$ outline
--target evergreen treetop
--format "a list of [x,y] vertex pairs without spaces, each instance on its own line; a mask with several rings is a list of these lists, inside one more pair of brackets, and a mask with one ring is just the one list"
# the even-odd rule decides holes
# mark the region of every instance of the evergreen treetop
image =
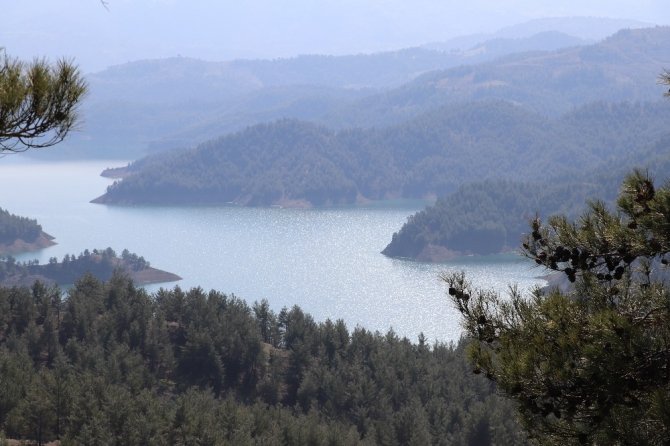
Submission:
[[518,403],[518,409],[530,435],[548,444],[666,444],[670,435],[670,294],[666,264],[670,258],[670,183],[658,188],[644,172],[636,170],[624,179],[615,211],[600,202],[591,202],[586,212],[573,223],[563,216],[552,217],[545,223],[536,217],[523,244],[523,253],[557,275],[554,286],[535,290],[528,298],[513,288],[508,299],[490,291],[474,290],[463,274],[444,275],[451,298],[462,315],[467,335],[474,339],[469,352],[476,373],[483,373]]

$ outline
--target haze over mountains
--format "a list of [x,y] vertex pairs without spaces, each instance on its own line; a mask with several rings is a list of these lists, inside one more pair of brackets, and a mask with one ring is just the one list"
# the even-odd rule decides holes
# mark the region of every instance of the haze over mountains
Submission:
[[[305,122],[285,121],[253,127],[234,135],[214,140],[193,151],[156,157],[136,165],[134,173],[105,197],[104,202],[164,202],[188,200],[265,205],[298,201],[316,205],[354,202],[361,199],[439,195],[455,190],[461,183],[480,178],[509,177],[523,174],[519,163],[524,162],[529,177],[550,167],[554,173],[595,166],[604,157],[614,157],[640,142],[651,143],[665,132],[667,105],[609,105],[605,102],[661,101],[661,89],[656,83],[658,67],[670,63],[670,51],[665,44],[670,38],[670,28],[661,27],[622,31],[596,44],[548,52],[533,52],[507,56],[491,62],[431,72],[397,88],[367,96],[335,109],[318,108],[325,114],[310,121],[341,129],[360,127],[356,130],[335,131]],[[220,121],[210,126],[203,124],[194,125],[198,135],[216,134]],[[131,184],[138,186],[134,197]]]
[[[28,2],[4,2],[3,15],[10,18],[0,31],[0,41],[10,54],[26,61],[39,56],[53,60],[59,57],[74,58],[87,73],[132,60],[173,57],[179,54],[206,60],[229,60],[241,58],[285,58],[305,54],[323,54],[340,55],[381,52],[422,45],[428,42],[440,42],[460,36],[487,33],[507,26],[545,17],[618,17],[632,19],[608,30],[594,22],[577,30],[593,30],[595,35],[586,34],[585,39],[599,39],[635,22],[662,24],[670,24],[667,5],[659,0],[632,2],[625,0],[603,0],[550,2],[533,0],[446,2],[439,0],[388,0],[382,1],[338,0],[284,0],[249,0],[243,3],[170,0],[107,1],[107,10],[98,1],[82,0],[55,1],[51,0],[32,0]],[[563,28],[567,34],[576,35],[570,28]],[[460,48],[467,49],[486,38]],[[516,34],[496,37],[521,37]]]
[[[654,187],[670,175],[670,99],[670,25],[670,10],[660,1],[422,0],[249,0],[242,2],[167,0],[35,0],[4,4],[0,52],[8,68],[0,72],[0,157],[26,145],[28,156],[58,159],[56,163],[10,155],[0,171],[6,191],[0,212],[0,257],[0,276],[0,384],[0,420],[0,444],[109,444],[524,445],[537,441],[560,444],[665,444],[670,436],[670,394],[667,377],[670,313],[663,265],[670,259],[670,186]],[[66,48],[86,73],[104,60],[108,68],[86,76],[91,91],[81,109],[81,132],[69,134],[76,94],[68,94],[67,72],[53,81],[40,69],[11,69],[13,57],[25,62]],[[605,205],[574,223],[551,228],[535,223],[523,245],[528,259],[502,253],[516,248],[532,217],[560,213],[573,220],[587,200],[600,198]],[[68,140],[52,150],[37,151],[23,135],[40,137],[54,120]],[[635,20],[572,17],[536,20],[489,33],[490,29],[525,18],[602,12]],[[528,268],[530,259],[564,277],[560,292]],[[621,188],[620,214],[607,213],[625,173],[640,168]],[[181,276],[150,267],[144,255]],[[170,291],[160,284],[184,280]],[[449,264],[421,265],[411,261],[445,262]]]
[[[468,64],[478,76],[503,76],[502,83],[516,76],[529,56],[512,59],[496,74],[489,65],[477,65],[507,55],[522,52],[573,47],[590,43],[586,36],[606,37],[604,33],[620,25],[641,26],[639,22],[604,19],[576,19],[572,18],[534,22],[494,35],[493,40],[481,41],[459,50],[441,51],[425,48],[413,48],[383,53],[335,57],[329,56],[304,56],[290,59],[207,62],[184,57],[128,63],[88,76],[91,92],[82,109],[84,120],[81,133],[73,135],[59,151],[59,156],[136,158],[147,150],[189,146],[256,123],[282,118],[306,119],[334,127],[385,125],[399,122],[447,102],[467,100],[484,95],[514,100],[514,78],[509,86],[488,92],[481,92],[481,85],[468,81],[461,96],[452,94],[445,86],[449,81],[461,84],[466,75],[456,69],[444,71],[449,68]],[[575,73],[564,73],[563,83],[578,82],[592,63],[596,63],[594,70],[606,70],[602,60],[594,62],[590,56],[563,50],[545,61],[529,60],[541,71],[572,57]],[[542,110],[552,109],[556,94],[541,92],[533,99],[535,107]],[[559,110],[565,111],[575,100],[556,100]],[[655,99],[653,90],[630,99]],[[604,85],[591,97],[606,94],[610,85]],[[629,72],[626,77],[636,77],[640,72]],[[575,32],[573,21],[582,24]],[[572,30],[576,35],[554,30]],[[500,40],[499,35],[515,37]],[[544,90],[552,90],[551,86],[540,86]],[[578,101],[582,92],[575,92]],[[433,87],[440,80],[439,89]]]
[[[558,50],[513,52],[488,60],[486,50],[447,53],[419,48],[375,55],[344,58],[312,57],[272,61],[237,61],[226,64],[210,64],[192,60],[148,61],[115,68],[123,74],[149,66],[180,67],[192,76],[202,75],[200,85],[210,83],[210,96],[225,102],[233,94],[225,88],[236,83],[249,94],[228,116],[220,114],[193,124],[183,131],[174,126],[171,143],[187,146],[208,135],[224,134],[242,124],[245,118],[272,121],[273,112],[285,119],[257,125],[201,144],[194,149],[155,155],[139,161],[123,172],[126,177],[94,201],[101,203],[217,204],[315,206],[361,203],[371,199],[443,197],[435,207],[411,220],[384,252],[388,255],[438,261],[456,252],[489,253],[515,246],[528,217],[536,211],[552,213],[572,209],[589,197],[598,196],[598,183],[616,184],[624,172],[603,167],[630,159],[630,152],[651,146],[648,158],[666,167],[665,143],[658,143],[667,133],[670,106],[662,100],[662,88],[656,83],[661,67],[670,65],[670,27],[625,29],[599,42],[590,44],[558,32],[539,33],[525,39],[488,41],[477,48],[507,48],[506,43],[549,45],[557,42]],[[422,68],[447,64],[460,59],[461,65],[414,75]],[[212,84],[223,75],[235,78],[233,83]],[[154,148],[171,148],[166,141],[154,143]],[[598,182],[586,179],[600,169]],[[303,85],[289,84],[299,78]],[[465,59],[481,62],[464,64]],[[157,94],[147,88],[145,95]]]
[[[428,43],[422,47],[447,51],[477,52],[491,45],[498,45],[525,39],[536,34],[549,33],[561,35],[567,35],[588,43],[595,43],[613,34],[622,29],[629,29],[642,28],[654,26],[654,23],[627,19],[620,19],[580,16],[573,17],[550,17],[540,18],[504,27],[492,33],[481,33],[461,36],[449,39],[445,41]],[[528,48],[528,50],[548,50],[560,48],[544,47],[546,48]]]
[[[129,62],[89,76],[92,94],[83,109],[87,128],[65,144],[58,156],[139,158],[143,153],[155,153],[124,170],[124,178],[94,201],[102,203],[221,204],[303,206],[329,206],[392,198],[444,197],[429,218],[450,220],[451,226],[428,224],[433,229],[404,229],[385,252],[393,256],[430,259],[437,245],[461,252],[493,252],[514,245],[524,222],[520,217],[534,210],[559,211],[560,202],[581,203],[594,189],[585,181],[583,187],[565,189],[566,183],[626,157],[630,150],[654,146],[653,157],[662,157],[663,147],[655,144],[665,135],[670,111],[657,80],[662,67],[670,66],[670,27],[641,27],[639,22],[586,18],[536,20],[487,35],[475,35],[437,44],[380,53],[345,56],[303,56],[287,59],[210,62],[184,57]],[[488,194],[492,207],[463,208],[473,190],[475,195]],[[538,188],[546,192],[542,197],[524,193]],[[629,26],[608,37],[603,34],[623,25]],[[601,181],[618,182],[606,173],[600,175]],[[493,197],[498,191],[507,191],[508,197]],[[491,181],[468,185],[483,178]]]

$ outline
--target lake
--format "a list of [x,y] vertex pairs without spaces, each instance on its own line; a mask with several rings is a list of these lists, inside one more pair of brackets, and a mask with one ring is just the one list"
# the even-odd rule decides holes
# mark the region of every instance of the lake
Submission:
[[177,283],[147,286],[148,291],[178,285],[183,288],[199,286],[206,290],[214,289],[243,298],[250,303],[266,298],[274,311],[297,304],[317,320],[342,319],[352,328],[357,325],[385,333],[390,327],[398,334],[415,340],[422,331],[431,342],[457,340],[461,332],[457,315],[446,296],[446,287],[438,278],[443,271],[464,270],[477,287],[493,288],[504,293],[512,282],[525,289],[545,283],[535,277],[543,272],[515,254],[463,258],[441,264],[430,264],[387,258],[379,253],[408,217],[423,207],[424,203],[401,201],[358,207],[318,209],[245,208],[229,206],[203,207],[109,206],[88,203],[103,193],[110,180],[98,176],[102,169],[126,164],[116,161],[44,163],[31,162],[17,156],[6,156],[0,162],[0,179],[4,191],[0,206],[15,214],[37,219],[45,231],[54,236],[57,245],[38,252],[16,256],[20,260],[39,259],[42,264],[55,255],[60,260],[66,254],[78,254],[86,249],[111,247],[119,253],[125,248],[145,257],[154,266],[180,275],[184,279]]

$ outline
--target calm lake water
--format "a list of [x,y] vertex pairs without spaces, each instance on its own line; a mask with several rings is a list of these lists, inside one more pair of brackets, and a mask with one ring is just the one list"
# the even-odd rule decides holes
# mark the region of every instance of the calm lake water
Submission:
[[[39,259],[42,264],[55,255],[60,259],[67,253],[78,254],[86,249],[113,247],[119,253],[125,248],[146,258],[153,266],[178,274],[185,278],[177,284],[183,288],[199,286],[206,290],[214,289],[243,298],[250,303],[265,298],[277,312],[284,306],[299,305],[317,320],[342,319],[352,328],[357,325],[384,332],[390,329],[413,340],[422,332],[432,341],[458,340],[461,332],[456,313],[451,307],[438,275],[447,270],[464,270],[477,287],[506,291],[513,282],[526,289],[544,283],[534,277],[543,273],[514,254],[466,258],[438,265],[385,258],[380,252],[410,215],[423,207],[421,203],[398,202],[366,207],[309,210],[226,207],[120,207],[90,204],[90,200],[102,194],[110,181],[99,176],[102,169],[125,164],[120,162],[33,163],[10,155],[0,160],[0,179],[3,191],[0,206],[16,214],[37,219],[45,231],[56,237],[57,245],[38,252],[18,256],[19,260]],[[172,283],[146,287],[151,291],[176,285]]]

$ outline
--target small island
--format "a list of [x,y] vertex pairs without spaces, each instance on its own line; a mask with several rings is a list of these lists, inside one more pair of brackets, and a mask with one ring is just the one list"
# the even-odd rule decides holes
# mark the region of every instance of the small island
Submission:
[[36,280],[49,285],[70,285],[83,275],[89,273],[101,280],[109,280],[115,271],[120,271],[126,274],[138,285],[142,285],[177,281],[182,279],[178,275],[151,267],[149,263],[142,257],[129,252],[126,248],[119,257],[111,247],[103,250],[94,249],[93,251],[86,250],[78,256],[66,254],[60,263],[54,256],[50,259],[48,264],[40,265],[37,260],[20,263],[10,256],[0,262],[0,286],[31,286]]

